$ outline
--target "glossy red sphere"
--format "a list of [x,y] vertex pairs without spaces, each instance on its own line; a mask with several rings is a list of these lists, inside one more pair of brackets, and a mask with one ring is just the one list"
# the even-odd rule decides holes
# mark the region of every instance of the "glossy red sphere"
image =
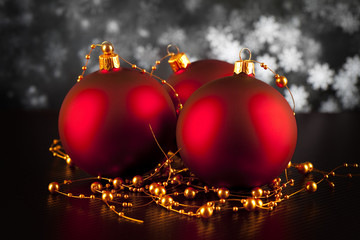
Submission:
[[[169,77],[167,81],[176,91],[179,95],[182,104],[184,105],[187,100],[193,92],[203,85],[211,81],[228,76],[232,76],[234,68],[233,64],[218,60],[208,59],[206,60],[201,60],[191,63],[186,69],[182,69],[174,73]],[[178,105],[178,101],[173,92],[169,89],[169,93],[172,98],[176,107]]]
[[59,116],[59,134],[64,148],[71,158],[73,163],[90,174],[113,177],[123,175],[141,174],[153,167],[164,157],[157,146],[149,128],[150,124],[161,146],[166,150],[174,149],[175,144],[176,113],[170,97],[161,84],[148,75],[132,69],[122,68],[109,71],[98,71],[84,77],[80,82],[75,84],[66,96],[62,104]]
[[284,170],[294,153],[297,139],[297,127],[295,117],[289,104],[279,92],[267,84],[245,74],[241,74],[216,80],[209,83],[198,89],[188,100],[180,114],[177,126],[177,140],[178,148],[181,148],[180,155],[187,166],[202,180],[210,185],[230,187],[252,187],[261,186],[268,183],[279,175]]

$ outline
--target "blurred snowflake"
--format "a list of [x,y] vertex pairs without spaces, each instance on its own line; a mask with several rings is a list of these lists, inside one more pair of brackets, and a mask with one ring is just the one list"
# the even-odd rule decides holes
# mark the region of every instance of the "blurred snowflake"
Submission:
[[336,7],[331,8],[331,14],[329,14],[329,18],[333,21],[335,25],[340,27],[346,32],[351,34],[359,30],[359,27],[360,23],[358,17],[359,19],[359,11],[356,15],[350,11],[350,7],[348,4],[344,3],[338,3],[334,6]]
[[360,59],[358,55],[353,56],[355,57],[348,57],[342,68],[340,70],[336,75],[334,79],[335,81],[333,87],[336,91],[336,96],[338,96],[341,102],[344,109],[352,109],[358,106],[360,99],[359,94],[359,90],[356,85],[358,82],[360,75],[359,65],[360,63]]
[[261,16],[258,21],[254,24],[254,32],[260,43],[265,43],[272,44],[277,36],[280,35],[280,24],[276,21],[274,16],[268,16],[270,17],[265,16]]
[[62,66],[67,57],[68,50],[61,43],[57,42],[49,42],[49,44],[46,48],[45,50],[45,54],[44,58],[47,63],[53,70],[53,75],[58,78],[61,77],[62,73]]
[[[269,84],[274,81],[274,75],[271,71],[262,69],[259,64],[255,64],[256,76],[256,78],[265,82],[268,84]],[[267,54],[257,57],[257,61],[262,62],[269,66],[272,70],[276,71],[278,67],[277,63],[276,58],[269,55],[270,54]]]
[[308,71],[309,75],[307,79],[307,82],[311,84],[314,90],[319,90],[319,89],[323,90],[327,90],[329,86],[333,83],[334,79],[333,80],[334,74],[334,70],[330,69],[328,64],[326,63],[324,64],[316,63],[315,66]]
[[48,99],[46,95],[45,94],[41,94],[37,88],[38,87],[31,85],[26,91],[23,99],[21,100],[26,109],[39,109],[46,108],[48,105]]
[[[309,96],[309,94],[306,90],[304,86],[291,85],[290,88],[291,91],[293,95],[295,103],[295,112],[303,113],[308,112],[311,110],[311,106],[308,100]],[[290,106],[294,106],[293,105],[292,99],[288,91],[286,91],[285,96],[286,99],[290,105]]]
[[302,53],[298,51],[298,49],[294,47],[289,47],[291,48],[284,48],[282,52],[279,55],[279,65],[285,70],[283,71],[289,72],[293,71],[295,72],[300,70],[303,65],[302,54]]
[[179,46],[180,47],[179,45],[184,44],[186,41],[186,35],[184,30],[180,28],[175,27],[171,27],[173,28],[170,28],[166,31],[162,33],[159,37],[157,41],[158,43],[163,45],[174,44]]
[[120,25],[117,20],[109,20],[106,24],[106,32],[110,34],[115,34],[119,33],[120,29]]
[[192,13],[196,11],[201,5],[202,4],[202,0],[185,0],[184,3],[185,8],[190,12],[192,12]]
[[330,97],[325,101],[321,102],[321,104],[319,110],[320,112],[325,113],[338,113],[340,112],[340,108],[339,105],[334,97]]
[[217,27],[212,27],[212,26],[208,28],[205,38],[209,42],[210,46],[211,54],[218,59],[230,62],[234,62],[234,61],[238,60],[239,56],[238,55],[241,48],[240,43],[239,41],[235,40],[230,28],[228,27],[223,28]]
[[145,45],[147,46],[142,46],[140,45],[135,48],[134,55],[135,59],[136,59],[139,66],[139,67],[144,68],[148,68],[154,64],[156,60],[160,59],[159,58],[159,49],[154,47],[149,44]]

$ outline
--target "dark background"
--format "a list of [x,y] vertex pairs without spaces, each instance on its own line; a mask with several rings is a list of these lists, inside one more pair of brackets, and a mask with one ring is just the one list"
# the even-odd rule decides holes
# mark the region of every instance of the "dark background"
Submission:
[[[177,44],[182,52],[186,52],[191,61],[207,58],[215,58],[231,62],[237,61],[240,48],[247,47],[252,50],[253,58],[264,62],[289,79],[289,86],[295,97],[298,112],[320,111],[325,112],[359,111],[360,43],[360,5],[358,0],[304,0],[300,1],[260,0],[229,0],[221,1],[189,0],[179,1],[151,0],[147,1],[77,0],[72,1],[62,0],[1,0],[0,5],[0,107],[8,109],[51,109],[58,110],[65,95],[75,83],[85,61],[84,56],[88,53],[90,44],[107,40],[113,43],[118,54],[141,67],[148,69],[158,59],[166,54],[166,46],[170,43]],[[258,78],[273,85],[274,80],[268,72],[258,68],[257,73]],[[88,73],[97,70],[97,57],[100,53],[96,50],[90,62]],[[156,74],[166,79],[171,70],[165,63]]]

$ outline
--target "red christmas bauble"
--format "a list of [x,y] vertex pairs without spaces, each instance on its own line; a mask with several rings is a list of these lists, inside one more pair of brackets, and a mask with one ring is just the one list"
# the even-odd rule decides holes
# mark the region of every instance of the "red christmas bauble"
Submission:
[[113,177],[123,175],[140,174],[154,166],[164,157],[156,144],[149,127],[150,124],[159,143],[165,149],[174,149],[175,145],[176,112],[170,97],[162,85],[153,78],[146,74],[133,69],[121,68],[115,68],[110,71],[103,70],[92,73],[84,77],[80,82],[75,84],[66,96],[62,104],[59,116],[59,134],[64,148],[74,164],[92,175],[99,175]]
[[190,97],[180,114],[177,125],[177,138],[178,148],[181,148],[180,154],[184,162],[194,174],[210,185],[230,187],[254,187],[266,184],[275,178],[285,169],[295,150],[297,138],[297,128],[296,121],[291,108],[282,95],[272,87],[261,81],[242,73],[213,81],[199,89]]
[[[224,77],[233,75],[233,65],[227,62],[222,61],[218,60],[209,59],[205,60],[200,60],[192,63],[188,65],[185,69],[181,69],[173,73],[166,81],[175,89],[178,94],[182,104],[184,105],[187,100],[192,94],[196,90],[200,87],[209,82]],[[178,101],[173,92],[169,88],[169,93],[173,100],[176,107],[178,102]]]

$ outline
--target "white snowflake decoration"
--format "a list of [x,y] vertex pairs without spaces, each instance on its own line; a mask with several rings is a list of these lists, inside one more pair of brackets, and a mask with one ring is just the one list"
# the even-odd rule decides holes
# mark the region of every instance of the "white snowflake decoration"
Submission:
[[300,70],[300,69],[303,65],[302,54],[298,49],[294,47],[289,47],[291,48],[284,48],[282,52],[279,55],[279,65],[285,70],[283,71],[289,72],[293,71],[295,72]]
[[307,79],[307,82],[312,85],[313,89],[316,90],[327,90],[329,86],[333,83],[334,79],[334,70],[330,69],[328,64],[326,63],[324,64],[316,63],[313,68],[309,69],[309,75]]
[[224,61],[233,62],[239,59],[239,52],[241,48],[240,43],[239,41],[235,40],[230,28],[227,27],[223,28],[209,27],[206,33],[205,39],[209,42],[210,46],[211,53],[214,57]]
[[[290,90],[291,91],[294,98],[295,104],[295,112],[309,112],[311,109],[311,107],[308,101],[309,95],[304,86],[291,85]],[[293,105],[292,99],[289,92],[287,91],[286,90],[285,97],[286,99],[290,105],[290,106],[294,106]]]
[[260,43],[265,43],[272,44],[277,36],[280,35],[280,24],[276,21],[274,16],[268,16],[270,17],[265,16],[261,16],[258,21],[254,24],[254,31]]
[[23,99],[22,100],[22,101],[26,108],[31,109],[42,109],[47,107],[48,105],[48,100],[46,95],[45,94],[41,94],[37,88],[38,87],[31,85],[26,91]]
[[139,66],[143,68],[148,68],[154,64],[157,59],[158,61],[159,57],[159,49],[157,48],[155,48],[149,44],[145,45],[147,46],[142,46],[140,45],[136,47],[134,52],[134,56],[137,61]]
[[325,101],[321,102],[320,108],[319,111],[323,113],[338,113],[340,112],[340,108],[335,98],[331,97]]
[[180,28],[171,28],[167,30],[167,31],[160,35],[157,42],[160,44],[164,45],[173,44],[179,45],[185,42],[186,42],[186,38],[187,38],[184,30]]

